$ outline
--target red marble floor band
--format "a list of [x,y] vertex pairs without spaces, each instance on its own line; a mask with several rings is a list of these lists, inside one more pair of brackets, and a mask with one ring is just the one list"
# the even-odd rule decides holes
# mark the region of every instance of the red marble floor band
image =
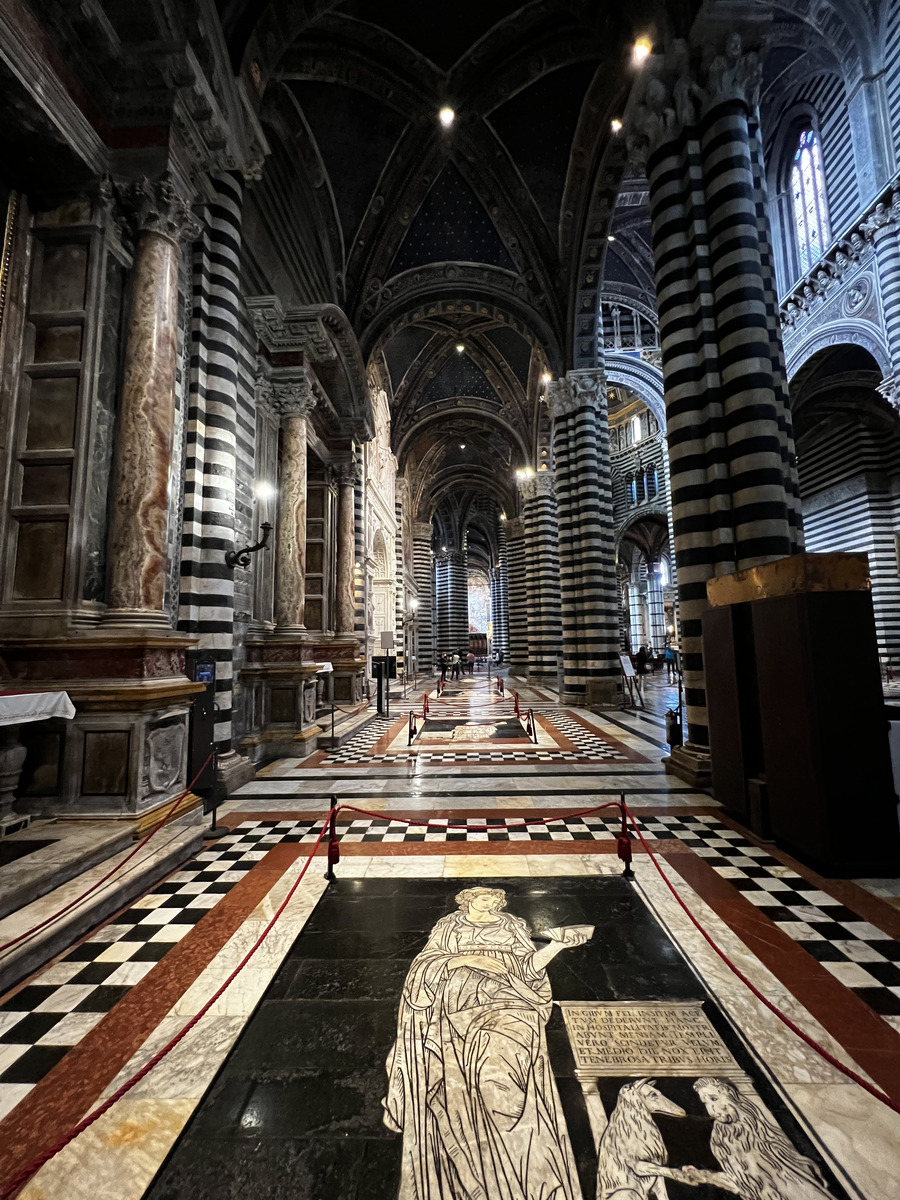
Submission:
[[24,1097],[0,1124],[0,1180],[9,1179],[78,1123],[124,1066],[297,858],[309,853],[306,846],[293,844],[276,846],[221,899],[107,1015]]
[[900,1102],[900,1035],[864,1002],[750,902],[701,858],[690,853],[666,856],[667,861],[751,951],[842,1046],[863,1069],[893,1100]]

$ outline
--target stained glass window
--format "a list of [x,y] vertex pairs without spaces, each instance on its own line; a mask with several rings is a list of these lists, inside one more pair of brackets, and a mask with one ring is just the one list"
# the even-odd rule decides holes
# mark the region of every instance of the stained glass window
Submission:
[[807,129],[800,134],[791,171],[791,188],[794,220],[796,228],[801,272],[805,274],[821,256],[830,239],[820,147],[818,138],[814,131]]

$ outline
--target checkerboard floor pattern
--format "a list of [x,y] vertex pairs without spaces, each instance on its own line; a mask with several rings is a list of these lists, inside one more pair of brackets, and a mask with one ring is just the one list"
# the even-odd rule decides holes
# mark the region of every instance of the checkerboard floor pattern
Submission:
[[152,894],[139,898],[128,910],[73,949],[0,1006],[0,1120],[45,1076],[73,1045],[77,1044],[165,955],[269,850],[270,846],[235,846],[236,838],[227,838],[217,843],[159,885]]
[[[477,749],[440,750],[422,745],[419,750],[419,755],[427,755],[429,765],[457,765],[466,763],[513,764],[527,765],[542,762],[576,761],[574,754],[552,747],[537,747],[530,750],[509,748],[493,750]],[[626,762],[630,760],[621,751],[570,718],[564,710],[552,705],[544,705],[539,710],[550,719],[559,731],[576,746],[578,762]],[[390,726],[390,722],[380,718],[376,732],[374,721],[325,758],[321,765],[393,764],[407,762],[410,757],[405,753],[371,754],[371,748]],[[438,707],[434,704],[429,715],[432,719],[449,720],[480,720],[490,724],[488,710],[456,706]],[[503,716],[508,719],[510,711],[508,704],[503,710]]]
[[685,820],[686,829],[678,828],[675,835],[704,859],[724,878],[858,996],[900,1031],[900,943],[777,861],[774,857],[709,815]]

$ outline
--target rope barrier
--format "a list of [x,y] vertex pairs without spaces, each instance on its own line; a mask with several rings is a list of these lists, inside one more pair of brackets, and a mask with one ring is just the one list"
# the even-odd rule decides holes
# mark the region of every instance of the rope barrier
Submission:
[[[23,1167],[0,1191],[0,1200],[9,1200],[51,1159],[100,1118],[131,1090],[173,1049],[178,1045],[217,1001],[252,958],[283,913],[303,879],[329,827],[329,819],[326,818],[318,838],[297,878],[288,891],[287,895],[253,945],[240,962],[213,995],[185,1025],[131,1077],[120,1086],[111,1096],[49,1148]],[[332,820],[337,811],[332,810]]]
[[53,923],[84,901],[125,866],[172,817],[178,804],[187,796],[214,756],[211,752],[187,788],[172,801],[164,816],[124,858],[105,875],[85,891],[62,908],[33,927],[0,946],[0,954],[3,954],[16,945],[33,937],[47,926]]
[[[44,1165],[107,1112],[173,1050],[218,1000],[251,959],[281,916],[303,879],[325,836],[329,835],[327,878],[334,879],[333,867],[340,857],[336,823],[339,812],[345,810],[418,827],[446,829],[463,829],[469,832],[496,831],[497,825],[474,826],[443,821],[420,821],[371,812],[352,805],[338,805],[334,798],[329,815],[322,820],[322,827],[297,878],[274,914],[251,948],[227,978],[194,1016],[138,1071],[118,1088],[109,1098],[50,1147],[20,1170],[0,1191],[0,1200],[10,1200]],[[624,876],[631,877],[631,840],[627,825],[631,824],[645,852],[679,905],[713,950],[759,1001],[810,1048],[837,1070],[893,1111],[900,1113],[900,1107],[890,1097],[840,1061],[799,1027],[757,988],[714,941],[681,898],[648,845],[634,817],[623,798],[621,802],[613,801],[571,813],[513,819],[523,826],[571,819],[611,808],[620,809],[622,826],[617,842],[617,853],[625,864]],[[502,818],[502,828],[510,828],[510,819]]]
[[846,1066],[798,1026],[758,989],[714,941],[692,913],[676,890],[647,844],[630,811],[623,800],[622,806],[641,843],[672,895],[705,940],[728,967],[748,988],[757,999],[808,1046],[833,1067],[856,1083],[868,1093],[900,1115],[900,1104],[896,1103],[885,1093],[871,1084],[856,1072]]
[[334,706],[336,710],[350,716],[356,715],[366,709],[371,705],[371,700],[363,700],[361,704],[354,708],[345,708],[339,705]]

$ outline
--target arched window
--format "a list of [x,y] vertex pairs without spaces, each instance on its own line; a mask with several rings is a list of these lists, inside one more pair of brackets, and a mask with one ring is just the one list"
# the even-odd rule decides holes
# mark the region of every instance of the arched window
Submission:
[[641,417],[637,415],[632,418],[632,439],[635,443],[643,439],[642,438]]
[[791,170],[791,191],[801,273],[806,273],[821,256],[830,239],[820,146],[817,134],[811,129],[806,128],[800,133]]
[[637,504],[637,483],[636,478],[632,477],[629,482],[628,487],[629,499],[632,504]]

